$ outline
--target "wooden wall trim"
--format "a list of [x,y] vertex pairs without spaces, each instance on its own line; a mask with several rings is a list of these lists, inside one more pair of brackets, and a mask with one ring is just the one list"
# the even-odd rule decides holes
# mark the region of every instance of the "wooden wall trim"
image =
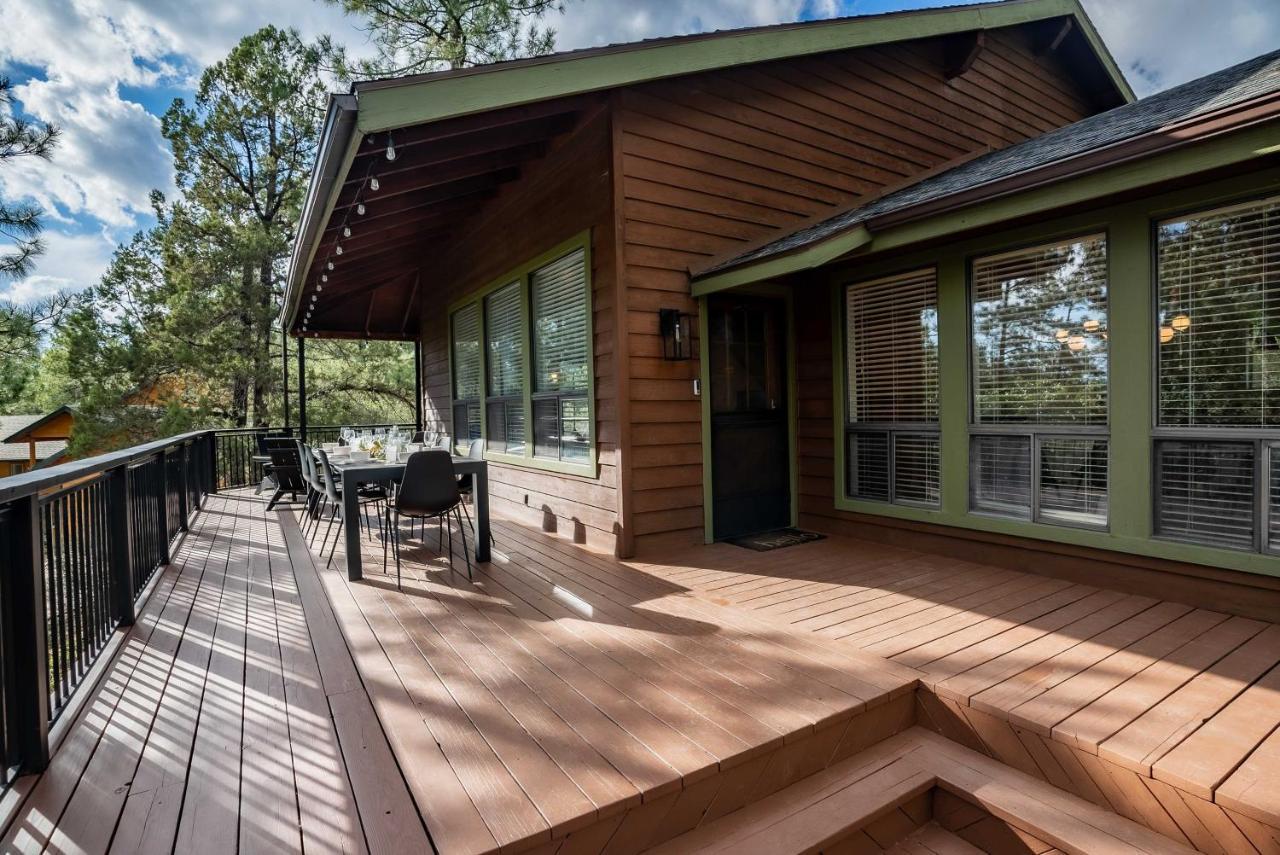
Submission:
[[608,102],[611,176],[612,248],[614,268],[618,273],[615,280],[613,366],[615,379],[617,438],[615,456],[617,516],[617,536],[615,540],[615,551],[618,557],[632,557],[635,547],[631,493],[631,374],[628,326],[628,302],[622,294],[626,287],[622,274],[625,269],[626,220],[620,200],[624,198],[621,129],[617,121],[619,94],[616,90],[610,94]]

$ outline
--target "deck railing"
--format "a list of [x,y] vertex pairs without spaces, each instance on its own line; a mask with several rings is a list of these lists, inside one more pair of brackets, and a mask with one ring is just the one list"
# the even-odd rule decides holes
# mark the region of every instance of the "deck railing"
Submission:
[[51,728],[68,706],[119,627],[133,624],[138,602],[159,569],[169,561],[171,546],[215,486],[216,431],[198,431],[95,457],[0,479],[0,646],[0,784],[8,784],[18,772],[42,770],[49,761]]
[[[138,604],[160,568],[169,563],[171,549],[211,492],[258,483],[263,468],[253,460],[261,434],[288,430],[270,427],[197,431],[86,459],[0,479],[0,676],[0,789],[19,773],[43,770],[49,761],[51,732],[119,628],[133,624]],[[309,441],[337,440],[340,425],[308,428]],[[392,425],[352,425],[365,430]]]

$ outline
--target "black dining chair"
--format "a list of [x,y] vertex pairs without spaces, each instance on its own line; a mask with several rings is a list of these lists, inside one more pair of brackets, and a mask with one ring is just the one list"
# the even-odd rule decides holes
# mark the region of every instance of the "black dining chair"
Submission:
[[324,484],[317,471],[313,448],[299,440],[294,440],[298,451],[302,475],[307,488],[307,500],[304,504],[303,535],[308,536],[309,523],[312,530],[311,535],[320,523],[320,510],[325,498]]
[[[324,548],[334,524],[338,522],[338,529],[334,537],[325,567],[331,566],[337,544],[346,525],[350,525],[351,521],[346,519],[341,480],[330,463],[327,453],[322,450],[316,450],[320,464],[316,467],[323,483],[324,501],[319,515],[323,516],[324,508],[328,506],[330,513],[329,523],[321,540],[319,555],[323,557]],[[364,518],[363,510],[365,505],[374,504],[377,509],[380,531],[382,531],[382,523],[381,504],[388,500],[386,489],[380,486],[361,486],[357,494],[358,507],[362,510],[360,516]],[[365,521],[366,529],[369,524]]]
[[[387,526],[390,532],[397,572],[397,588],[401,588],[401,563],[399,537],[399,517],[421,520],[434,519],[448,529],[448,558],[452,568],[452,519],[457,518],[467,570],[468,580],[473,579],[460,507],[462,499],[458,489],[458,480],[451,455],[442,449],[412,453],[407,460],[401,483],[394,497],[387,505]],[[384,574],[387,566],[386,542],[384,538]],[[440,549],[444,549],[444,537],[442,529],[439,536]]]

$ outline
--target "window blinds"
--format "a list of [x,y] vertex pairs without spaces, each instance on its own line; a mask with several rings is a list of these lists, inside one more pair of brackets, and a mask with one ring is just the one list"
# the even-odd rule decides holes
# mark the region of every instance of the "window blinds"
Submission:
[[479,310],[477,304],[470,304],[454,312],[452,322],[453,394],[455,400],[479,399],[480,395],[480,345]]
[[894,496],[897,501],[936,506],[940,500],[939,485],[940,445],[937,435],[916,435],[899,433],[894,435]]
[[937,299],[936,272],[931,268],[849,285],[845,294],[847,438],[846,490],[851,497],[865,500],[937,506],[939,500],[938,379]]
[[523,283],[516,281],[485,297],[485,330],[487,342],[487,371],[486,438],[491,449],[498,452],[522,453],[524,448],[524,372],[521,293]]
[[590,366],[591,343],[587,339],[589,302],[586,287],[585,252],[579,249],[533,272],[532,277],[532,309],[534,344],[534,392],[571,391],[587,391]]
[[1047,437],[1041,440],[1038,492],[1038,509],[1041,520],[1058,522],[1071,525],[1104,526],[1108,520],[1108,445],[1105,439],[1089,438]]
[[481,382],[480,317],[479,307],[474,303],[455,311],[451,320],[452,331],[453,397],[452,430],[456,449],[464,452],[470,441],[481,436],[480,406],[479,402]]
[[1269,498],[1268,549],[1273,552],[1280,552],[1280,444],[1272,444],[1269,450]]
[[1105,424],[1107,420],[1107,268],[1105,235],[1092,236],[976,259],[972,269],[973,419],[975,423]]
[[971,437],[970,486],[970,503],[972,510],[1026,519],[1031,518],[1032,474],[1031,458],[1032,444],[1030,436],[983,435]]
[[487,342],[488,397],[502,397],[520,395],[523,389],[522,377],[523,369],[521,325],[522,321],[520,283],[515,281],[485,298],[485,326]]
[[1250,442],[1176,440],[1157,442],[1156,447],[1157,483],[1157,512],[1156,529],[1158,535],[1210,545],[1250,549],[1254,547],[1255,505],[1254,481],[1255,467],[1255,445]]
[[1159,385],[1159,422],[1165,426],[1280,427],[1280,198],[1273,198],[1159,223],[1157,228],[1159,301],[1158,336]]
[[855,423],[915,423],[936,422],[938,416],[937,326],[937,296],[935,270],[929,269],[851,285],[846,294],[848,405],[849,420]]
[[890,440],[888,432],[861,432],[848,435],[847,490],[853,498],[872,501],[889,501],[891,497],[889,476]]

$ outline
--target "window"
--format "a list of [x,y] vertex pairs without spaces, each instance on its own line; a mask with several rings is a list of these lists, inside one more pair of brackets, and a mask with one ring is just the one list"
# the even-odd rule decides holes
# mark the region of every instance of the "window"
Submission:
[[849,285],[845,292],[846,392],[846,493],[854,499],[932,506],[939,503],[938,377],[937,356],[937,295],[935,270],[929,269]]
[[587,339],[589,302],[586,284],[585,251],[578,249],[534,271],[531,276],[534,369],[533,407],[535,456],[564,460],[587,460],[590,444],[590,418],[587,403],[590,373],[592,369],[591,344]]
[[454,311],[451,322],[451,350],[454,366],[454,421],[460,451],[468,447],[463,438],[485,438],[487,451],[510,457],[523,457],[528,464],[554,469],[569,463],[575,470],[594,461],[592,388],[594,364],[588,251],[585,235],[505,276],[472,302]]
[[1163,221],[1157,224],[1157,303],[1156,334],[1158,402],[1155,455],[1157,461],[1156,530],[1160,536],[1208,545],[1248,549],[1280,550],[1276,504],[1279,499],[1274,444],[1280,437],[1280,198],[1270,198]]
[[1063,525],[1103,527],[1107,524],[1108,416],[1108,334],[1106,237],[1100,234],[975,259],[971,277],[972,392],[970,506],[975,511]]
[[1250,443],[1166,440],[1158,443],[1156,461],[1157,503],[1157,531],[1164,536],[1209,545],[1248,549],[1253,546],[1255,535],[1254,475],[1255,471],[1254,446]]
[[451,318],[452,396],[452,429],[456,448],[464,453],[471,440],[481,437],[480,388],[481,367],[479,311],[477,304],[470,304],[454,312]]
[[524,404],[525,371],[522,326],[523,316],[521,282],[517,281],[503,287],[487,296],[484,300],[487,378],[486,407],[487,444],[490,450],[510,454],[523,454],[525,441]]

